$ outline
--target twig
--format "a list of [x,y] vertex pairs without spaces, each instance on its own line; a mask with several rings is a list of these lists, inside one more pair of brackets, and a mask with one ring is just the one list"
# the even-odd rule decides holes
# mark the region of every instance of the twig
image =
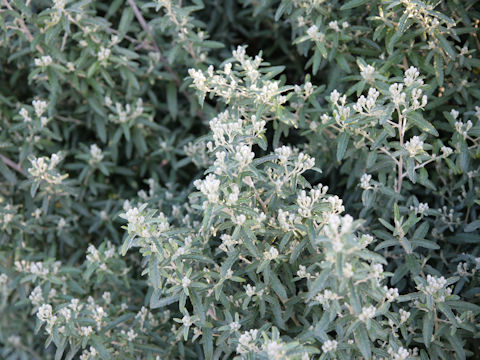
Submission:
[[26,174],[19,164],[16,163],[11,160],[3,155],[0,154],[0,158],[5,164],[9,166],[13,169],[25,176],[26,176]]
[[[23,16],[22,16],[18,18],[17,18],[23,33],[26,37],[29,42],[33,42],[34,38],[32,34],[28,28],[23,20]],[[8,0],[1,1],[4,3],[4,4],[9,10],[14,11]],[[37,44],[36,49],[41,53],[39,54],[44,55],[44,51],[39,44],[38,46]]]

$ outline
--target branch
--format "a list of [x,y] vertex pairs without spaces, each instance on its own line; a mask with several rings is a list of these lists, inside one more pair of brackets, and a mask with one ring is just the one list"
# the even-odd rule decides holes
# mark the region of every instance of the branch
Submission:
[[26,176],[26,174],[24,170],[22,169],[20,165],[14,162],[8,158],[0,154],[0,158],[5,164],[9,166],[13,169],[25,176]]

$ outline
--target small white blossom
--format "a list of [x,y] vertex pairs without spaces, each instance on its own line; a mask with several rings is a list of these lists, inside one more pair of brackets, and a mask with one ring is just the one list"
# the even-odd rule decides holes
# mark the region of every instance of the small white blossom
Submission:
[[340,32],[341,30],[339,26],[337,21],[336,20],[334,21],[329,22],[328,27],[329,25],[329,28],[337,32]]
[[47,108],[48,105],[46,101],[40,100],[33,100],[32,103],[33,106],[36,114],[40,118]]
[[360,186],[361,188],[366,190],[371,188],[370,186],[370,182],[372,178],[372,175],[368,174],[363,174],[360,180]]
[[95,144],[93,144],[90,146],[90,150],[91,162],[93,163],[97,163],[102,161],[104,157],[104,156],[101,149]]
[[184,278],[183,276],[182,282],[182,286],[183,288],[187,288],[191,283],[191,281],[186,275]]
[[44,302],[44,299],[41,287],[40,286],[36,286],[38,287],[35,287],[31,293],[30,292],[29,298],[33,305],[38,306]]
[[52,64],[53,60],[52,60],[51,56],[47,55],[45,56],[40,57],[42,58],[35,58],[34,61],[35,66],[44,67],[46,67]]
[[80,326],[79,332],[80,336],[87,337],[91,334],[92,334],[93,330],[91,326],[82,326],[81,328]]
[[346,263],[343,268],[343,274],[346,278],[350,278],[354,275],[353,268],[351,263]]
[[401,104],[405,103],[406,94],[403,91],[403,84],[395,83],[389,87],[389,92],[392,100],[395,105],[397,106]]
[[232,331],[237,331],[241,328],[241,324],[239,322],[235,321],[234,321],[232,322],[231,322],[229,326]]
[[326,353],[331,352],[335,352],[336,348],[337,350],[338,342],[335,340],[326,340],[322,346],[322,351]]
[[420,75],[420,74],[417,68],[412,66],[410,68],[405,71],[404,84],[408,87],[415,83],[416,80],[419,84],[419,85],[423,85],[423,81],[421,80],[417,80]]
[[246,295],[249,297],[251,297],[255,295],[256,293],[256,287],[254,286],[249,285],[251,284],[247,284],[246,287]]
[[206,196],[209,202],[214,203],[218,202],[219,198],[219,194],[220,180],[218,180],[214,174],[210,174],[203,180],[197,180],[194,182],[194,186]]
[[360,73],[363,79],[368,82],[371,82],[375,80],[375,69],[373,66],[369,65],[366,66],[360,65]]
[[255,155],[251,150],[250,146],[244,145],[240,145],[236,147],[235,156],[235,161],[236,159],[239,163],[241,169],[242,168],[249,164],[253,159]]
[[52,313],[52,306],[49,304],[43,304],[38,308],[37,312],[37,316],[39,320],[43,322],[48,321],[52,318],[53,314]]
[[399,347],[396,353],[391,347],[388,349],[388,353],[390,354],[392,360],[406,360],[410,355],[409,351],[406,349],[402,347]]
[[444,157],[447,157],[453,153],[453,151],[450,147],[446,146],[442,146],[441,148],[442,154]]
[[410,157],[412,157],[423,151],[423,147],[424,143],[418,136],[413,136],[411,139],[404,144],[404,148],[408,151]]
[[184,326],[188,328],[189,327],[193,324],[193,322],[191,318],[191,317],[187,314],[183,316],[182,320],[183,326]]
[[410,316],[410,312],[406,311],[402,309],[399,310],[400,316],[400,323],[404,323],[408,320]]
[[358,316],[360,320],[364,322],[368,319],[370,319],[374,317],[377,310],[373,305],[371,305],[367,307],[363,307],[362,310],[361,314]]
[[385,285],[384,289],[386,292],[385,297],[386,295],[387,301],[389,301],[390,302],[395,300],[395,299],[399,297],[399,292],[397,288],[387,288]]
[[102,46],[98,52],[97,55],[98,60],[102,62],[106,61],[109,57],[111,53],[111,50]]
[[322,42],[324,40],[325,36],[323,33],[321,33],[316,25],[313,25],[307,29],[307,34],[310,38],[311,40],[316,41]]
[[130,329],[127,333],[127,338],[129,342],[131,342],[139,335],[133,330],[135,329]]
[[278,257],[279,253],[277,249],[271,246],[269,250],[264,252],[264,258],[269,261],[275,260]]
[[454,120],[456,120],[457,119],[459,115],[459,111],[458,111],[454,109],[453,108],[450,112],[450,113]]

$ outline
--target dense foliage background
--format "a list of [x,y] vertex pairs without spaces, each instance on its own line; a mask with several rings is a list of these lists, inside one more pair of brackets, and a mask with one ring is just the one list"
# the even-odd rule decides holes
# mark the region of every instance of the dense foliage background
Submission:
[[480,85],[480,4],[475,0],[347,0],[189,0],[116,0],[109,2],[89,0],[2,0],[0,10],[0,358],[9,359],[346,359],[474,359],[480,357]]

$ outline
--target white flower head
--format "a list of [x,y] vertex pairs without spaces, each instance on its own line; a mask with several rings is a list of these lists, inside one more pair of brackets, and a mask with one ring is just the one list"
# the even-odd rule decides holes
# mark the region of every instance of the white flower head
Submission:
[[404,148],[408,151],[410,157],[413,157],[419,153],[423,152],[423,147],[424,143],[420,138],[419,136],[413,136],[411,139],[404,144]]
[[360,186],[361,188],[366,190],[372,187],[370,185],[371,178],[372,180],[372,175],[368,174],[363,174],[360,180]]
[[52,64],[53,61],[51,57],[52,56],[46,55],[39,58],[35,58],[34,61],[35,66],[42,67],[46,67]]
[[36,114],[40,118],[47,108],[48,105],[46,101],[40,100],[33,100],[32,103],[33,106]]
[[326,340],[322,346],[322,351],[326,353],[330,352],[334,352],[337,349],[338,343],[336,340]]
[[269,250],[264,252],[264,256],[266,260],[271,261],[276,259],[279,255],[279,254],[278,250],[274,247],[272,245]]
[[366,66],[360,65],[360,73],[363,79],[368,82],[371,82],[375,80],[375,69],[372,65],[368,65]]
[[104,156],[101,149],[95,144],[93,144],[90,146],[90,150],[91,162],[93,163],[97,163],[102,161],[104,157]]
[[370,319],[374,317],[377,310],[373,305],[371,305],[367,307],[363,307],[362,310],[361,314],[358,316],[360,320],[364,322],[368,319]]
[[97,57],[100,62],[104,62],[105,61],[109,58],[111,54],[111,50],[102,46],[98,52],[97,55]]
[[420,84],[418,85],[423,85],[423,81],[417,78],[421,75],[420,74],[417,68],[412,66],[410,68],[405,71],[404,84],[408,87],[415,83],[416,81]]

